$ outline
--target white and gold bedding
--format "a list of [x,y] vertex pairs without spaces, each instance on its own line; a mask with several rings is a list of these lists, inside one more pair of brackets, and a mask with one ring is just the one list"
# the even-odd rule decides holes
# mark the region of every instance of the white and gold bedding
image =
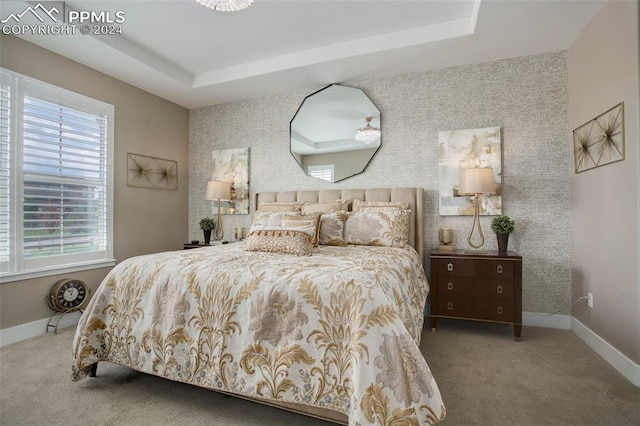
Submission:
[[414,425],[435,423],[444,417],[445,411],[437,385],[418,347],[423,323],[423,309],[428,291],[428,285],[414,248],[353,246],[345,247],[322,246],[313,250],[313,256],[302,257],[278,253],[246,252],[243,243],[135,257],[121,263],[109,273],[88,306],[78,325],[73,346],[73,380],[88,376],[92,363],[108,361],[169,379],[249,397],[322,407],[349,415],[349,425],[380,424]]

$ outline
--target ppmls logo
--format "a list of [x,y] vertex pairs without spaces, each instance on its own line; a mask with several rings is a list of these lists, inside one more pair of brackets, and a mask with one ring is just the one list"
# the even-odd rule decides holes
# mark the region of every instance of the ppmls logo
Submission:
[[3,24],[11,25],[14,24],[19,24],[27,20],[33,21],[33,17],[42,24],[55,24],[64,21],[64,2],[47,2],[49,7],[44,6],[42,3],[38,3],[34,6],[29,6],[23,11],[19,13],[11,13],[4,19],[0,21]]
[[101,36],[108,35],[122,35],[122,24],[127,19],[123,10],[116,11],[104,10],[75,10],[71,8],[66,8],[64,1],[47,2],[39,2],[34,6],[30,5],[21,11],[14,11],[0,21],[2,33],[6,35],[73,35],[77,34]]

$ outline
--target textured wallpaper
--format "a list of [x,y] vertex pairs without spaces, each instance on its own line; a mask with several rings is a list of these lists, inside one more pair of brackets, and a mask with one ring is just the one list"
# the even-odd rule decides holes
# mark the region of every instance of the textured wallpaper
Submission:
[[[510,238],[509,249],[523,255],[523,311],[553,313],[570,302],[571,201],[570,197],[571,149],[569,137],[566,51],[352,82],[338,82],[363,89],[381,112],[382,147],[364,173],[335,184],[325,182],[306,176],[289,153],[289,123],[304,97],[314,91],[293,93],[196,109],[190,113],[189,234],[191,239],[203,239],[197,224],[200,218],[211,213],[211,204],[204,199],[206,184],[211,175],[211,150],[250,147],[250,193],[269,191],[375,187],[414,186],[425,189],[426,253],[438,245],[438,228],[445,227],[454,228],[456,248],[469,249],[466,240],[472,224],[472,217],[439,217],[438,212],[438,167],[437,132],[445,130],[499,126],[502,130],[503,162],[503,211],[516,221],[516,231]],[[250,226],[250,216],[222,216],[226,238],[232,238],[233,226]],[[496,239],[490,228],[491,217],[482,217],[487,249],[497,249]]]

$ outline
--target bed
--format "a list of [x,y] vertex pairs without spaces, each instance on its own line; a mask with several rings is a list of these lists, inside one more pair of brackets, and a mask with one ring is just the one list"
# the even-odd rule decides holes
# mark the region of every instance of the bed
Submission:
[[105,278],[80,319],[73,342],[72,380],[76,381],[95,374],[98,363],[106,360],[135,370],[343,424],[417,425],[438,423],[446,414],[439,390],[419,347],[428,285],[423,269],[423,190],[419,188],[304,191],[256,194],[254,209],[271,204],[294,203],[320,204],[340,199],[407,204],[407,245],[352,245],[314,245],[310,257],[267,251],[250,251],[252,232],[246,241],[227,245],[133,257],[120,263]]

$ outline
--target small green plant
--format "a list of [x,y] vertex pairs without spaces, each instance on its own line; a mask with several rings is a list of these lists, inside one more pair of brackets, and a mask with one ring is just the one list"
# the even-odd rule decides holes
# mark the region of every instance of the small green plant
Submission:
[[494,217],[491,223],[491,228],[495,234],[509,234],[513,232],[515,227],[512,219],[505,215],[500,215],[495,217]]
[[205,217],[200,220],[199,225],[202,230],[214,230],[215,228],[215,224],[214,219],[213,219],[209,217]]

